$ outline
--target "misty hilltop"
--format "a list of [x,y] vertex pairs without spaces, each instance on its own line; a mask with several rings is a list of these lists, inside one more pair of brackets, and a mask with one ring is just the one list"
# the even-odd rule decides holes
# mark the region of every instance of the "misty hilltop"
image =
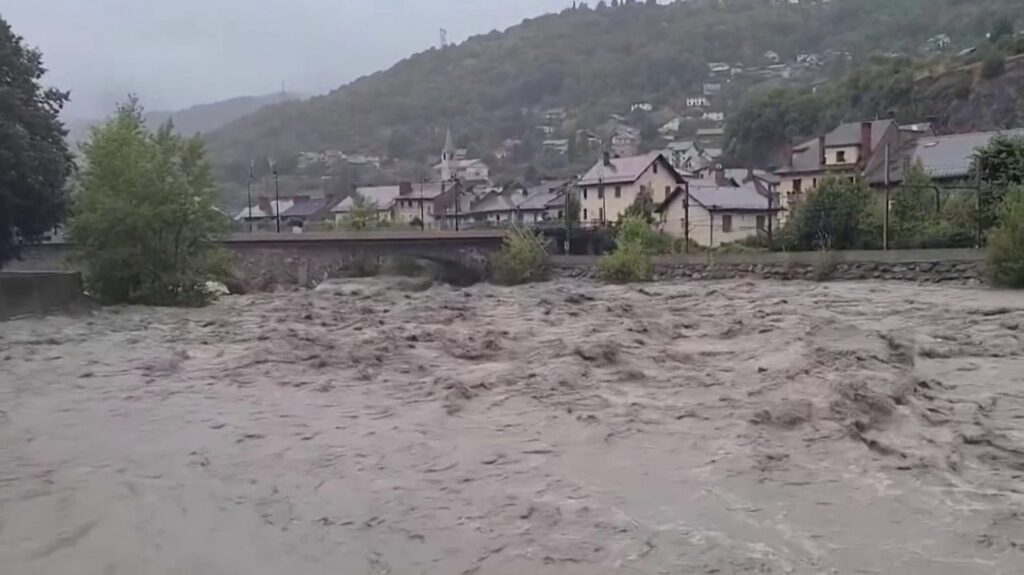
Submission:
[[[172,120],[177,132],[184,135],[205,134],[223,127],[230,123],[267,107],[286,102],[300,101],[304,96],[285,92],[280,92],[259,96],[243,96],[207,104],[202,104],[176,111],[152,111],[145,114],[146,126],[154,129]],[[90,128],[102,120],[91,120],[73,119],[66,122],[66,126],[69,132],[68,139],[73,145],[88,139]]]

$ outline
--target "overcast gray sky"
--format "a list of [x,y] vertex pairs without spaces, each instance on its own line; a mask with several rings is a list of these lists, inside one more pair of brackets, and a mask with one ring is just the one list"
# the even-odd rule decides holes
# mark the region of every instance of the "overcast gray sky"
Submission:
[[0,14],[31,44],[42,49],[49,72],[48,83],[73,92],[73,101],[65,115],[73,119],[106,115],[129,92],[138,93],[149,110],[175,109],[241,95],[263,94],[279,90],[283,81],[288,90],[311,94],[322,93],[365,74],[385,68],[407,56],[437,44],[441,26],[448,28],[450,40],[461,41],[470,36],[508,27],[526,18],[570,7],[572,0],[0,0]]

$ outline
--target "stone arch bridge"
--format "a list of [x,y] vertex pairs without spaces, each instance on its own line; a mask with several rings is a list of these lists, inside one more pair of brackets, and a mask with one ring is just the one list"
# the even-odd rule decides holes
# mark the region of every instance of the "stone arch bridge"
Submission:
[[[277,285],[313,285],[325,279],[344,275],[360,262],[370,260],[380,261],[390,257],[402,256],[433,261],[450,271],[480,276],[486,271],[489,254],[500,251],[506,232],[502,230],[425,231],[404,231],[305,233],[301,234],[234,234],[224,241],[225,248],[234,256],[236,272],[250,288],[260,289]],[[67,259],[72,250],[71,244],[58,242],[29,247],[20,261],[11,262],[5,269],[25,271],[45,271],[74,270],[75,266]]]

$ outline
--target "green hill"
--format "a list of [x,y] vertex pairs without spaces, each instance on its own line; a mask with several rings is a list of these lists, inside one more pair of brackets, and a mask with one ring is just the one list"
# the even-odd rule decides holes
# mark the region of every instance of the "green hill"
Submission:
[[[250,158],[270,155],[285,157],[304,151],[336,149],[424,163],[437,154],[446,127],[451,124],[459,145],[485,157],[507,138],[524,140],[520,164],[537,163],[542,138],[566,137],[601,125],[611,113],[625,113],[632,102],[651,102],[657,110],[683,111],[685,96],[699,93],[709,76],[708,62],[765,66],[765,52],[774,51],[783,62],[793,62],[802,54],[815,54],[824,61],[817,75],[836,78],[874,55],[891,53],[920,54],[927,39],[946,33],[953,44],[946,50],[959,50],[981,41],[997,20],[1024,22],[1024,3],[1019,0],[837,0],[794,4],[771,0],[692,0],[667,4],[616,1],[593,8],[582,7],[530,20],[504,31],[477,36],[459,45],[419,53],[384,71],[365,77],[321,97],[260,110],[208,135],[208,143],[220,176],[228,181],[244,182]],[[537,135],[542,110],[565,107],[568,115],[550,136]],[[718,106],[733,109],[749,85],[725,94]],[[653,129],[649,117],[641,127],[649,137]]]

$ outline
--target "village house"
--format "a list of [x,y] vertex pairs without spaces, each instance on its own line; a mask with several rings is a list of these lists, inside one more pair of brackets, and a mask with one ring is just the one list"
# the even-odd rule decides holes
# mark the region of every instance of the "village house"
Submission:
[[330,210],[338,224],[342,223],[348,220],[357,204],[357,200],[363,200],[375,208],[377,222],[391,222],[393,214],[392,210],[394,202],[400,194],[400,188],[397,184],[392,186],[377,186],[357,188],[354,195],[343,200]]
[[545,140],[542,144],[544,151],[554,153],[560,155],[567,155],[569,148],[569,139],[554,139],[552,140]]
[[446,191],[446,186],[444,182],[415,183],[401,182],[398,187],[399,191],[398,195],[394,200],[391,219],[397,224],[431,230],[442,228],[442,221],[435,216],[436,205],[439,199]]
[[649,196],[655,205],[662,203],[683,180],[680,174],[661,152],[638,156],[614,158],[607,154],[592,167],[578,183],[581,209],[580,218],[585,225],[600,225],[618,222],[624,212],[643,194]]
[[677,171],[681,173],[691,173],[714,165],[715,158],[711,157],[704,149],[692,140],[682,140],[674,142],[670,142],[664,153],[666,157]]
[[687,97],[686,102],[686,106],[689,108],[699,108],[706,107],[710,105],[709,99],[705,96],[701,95],[702,96],[693,96]]
[[[277,216],[291,209],[295,204],[295,198],[283,198],[275,200],[267,196],[260,196],[255,205],[244,207],[232,220],[252,225],[255,230],[261,230],[276,229]],[[309,198],[299,197],[299,202]]]
[[320,198],[314,198],[303,196],[295,196],[293,206],[282,213],[282,225],[296,233],[300,233],[313,225],[329,220],[333,221],[334,217],[331,211],[339,202],[334,196],[330,195]]
[[611,149],[613,154],[622,157],[633,156],[637,154],[641,140],[639,130],[625,125],[620,125],[615,128],[611,137]]
[[654,106],[649,102],[643,101],[634,103],[630,107],[630,112],[653,112]]
[[709,180],[689,180],[675,187],[672,194],[657,208],[661,229],[665,233],[674,237],[686,239],[700,246],[716,248],[724,244],[733,243],[760,235],[767,235],[779,229],[778,215],[779,209],[771,200],[769,192],[757,179],[737,186],[723,178],[720,173],[718,178]]
[[[988,146],[994,138],[1000,135],[1015,137],[1024,137],[1024,129],[1019,129],[997,132],[977,132],[937,136],[929,130],[901,147],[897,155],[894,151],[894,158],[889,161],[890,170],[888,182],[892,185],[900,184],[912,166],[919,166],[938,187],[962,185],[969,182],[973,184],[975,176],[973,172],[974,158],[978,150]],[[886,183],[884,162],[880,162],[865,176],[871,186],[881,186]],[[911,131],[920,132],[916,126],[900,126],[901,135]]]
[[884,162],[884,150],[887,145],[892,150],[898,149],[900,142],[900,129],[893,120],[878,120],[866,122],[842,124],[829,133],[795,147],[787,155],[787,165],[775,173],[780,177],[779,189],[782,208],[791,212],[792,206],[826,179],[835,177],[853,180],[875,169]]
[[719,122],[724,122],[726,117],[724,112],[720,111],[704,111],[702,118],[703,120]]

